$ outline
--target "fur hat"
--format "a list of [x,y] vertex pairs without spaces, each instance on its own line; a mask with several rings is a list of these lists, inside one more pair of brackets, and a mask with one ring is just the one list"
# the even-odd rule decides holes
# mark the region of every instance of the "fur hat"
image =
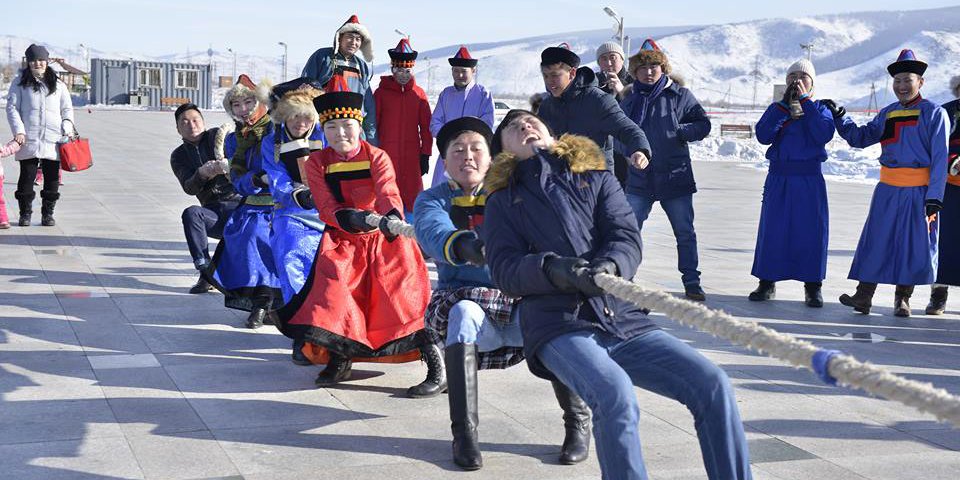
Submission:
[[900,73],[914,73],[922,77],[928,65],[924,62],[918,60],[913,51],[909,49],[902,49],[896,61],[887,66],[888,73],[892,76],[894,76]]
[[227,114],[234,120],[240,122],[242,119],[235,117],[232,111],[231,104],[234,100],[252,97],[256,99],[259,106],[265,104],[260,100],[265,97],[263,90],[268,90],[272,85],[267,81],[261,82],[260,86],[255,85],[247,74],[241,74],[233,86],[225,94],[223,100],[223,107]]
[[596,51],[596,57],[598,62],[602,55],[612,52],[619,54],[622,60],[626,58],[624,51],[620,43],[612,41],[607,41],[599,46]]
[[473,58],[465,46],[461,45],[460,47],[453,57],[448,59],[449,64],[454,67],[462,67],[471,68],[477,66],[478,60]]
[[316,81],[301,77],[275,86],[270,90],[267,98],[261,97],[260,100],[267,105],[272,119],[275,124],[281,124],[288,121],[297,116],[304,116],[318,122],[318,115],[313,103],[314,98],[323,94],[322,88]]
[[811,79],[811,81],[815,81],[816,73],[814,66],[810,60],[804,59],[800,59],[793,63],[787,70],[786,75],[788,76],[793,73],[798,72],[807,74]]
[[339,40],[341,35],[345,33],[357,33],[363,38],[362,43],[359,51],[367,62],[372,62],[374,57],[373,50],[372,38],[369,32],[365,26],[361,25],[356,14],[354,14],[338,29],[335,35],[333,47],[335,55],[339,49]]
[[580,57],[570,49],[570,45],[566,43],[562,43],[554,47],[548,47],[541,52],[541,61],[540,66],[544,67],[561,63],[565,64],[576,69],[580,64]]
[[318,115],[321,125],[331,120],[346,118],[353,118],[362,124],[363,120],[362,106],[364,98],[362,94],[350,91],[345,79],[341,74],[335,74],[327,84],[326,93],[313,98],[312,103]]
[[672,71],[667,57],[652,38],[647,38],[643,43],[639,51],[634,55],[630,57],[628,71],[632,76],[637,77],[634,73],[637,68],[642,65],[660,65],[664,74],[669,75]]
[[49,60],[49,54],[48,50],[44,47],[36,44],[31,44],[25,51],[25,57],[28,62],[32,61],[41,60]]
[[438,148],[442,155],[445,155],[449,143],[465,132],[475,132],[483,136],[489,148],[493,133],[489,125],[479,118],[472,116],[464,116],[446,123],[439,131],[436,137]]
[[413,50],[407,38],[402,38],[396,47],[388,50],[388,54],[391,58],[391,67],[411,68],[415,65],[415,61],[418,55],[417,51]]

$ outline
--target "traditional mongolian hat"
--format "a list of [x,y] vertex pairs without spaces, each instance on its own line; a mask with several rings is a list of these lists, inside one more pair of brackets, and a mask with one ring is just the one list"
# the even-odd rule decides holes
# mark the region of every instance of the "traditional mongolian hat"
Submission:
[[227,114],[236,121],[241,121],[241,119],[234,116],[232,112],[231,103],[235,100],[251,97],[255,98],[259,104],[264,104],[261,100],[262,96],[258,91],[257,85],[245,74],[240,74],[235,83],[225,94],[223,100],[223,107]]
[[468,68],[477,66],[478,60],[473,58],[472,57],[466,47],[462,45],[453,57],[448,59],[449,64],[454,67],[466,67]]
[[363,95],[350,91],[346,81],[341,75],[335,74],[327,84],[326,93],[313,99],[313,104],[318,114],[319,122],[323,124],[331,120],[347,118],[352,118],[362,123],[363,119],[362,107],[363,103]]
[[548,47],[541,52],[541,67],[552,65],[559,63],[563,63],[571,67],[575,68],[580,65],[580,58],[577,54],[570,50],[570,45],[566,43],[561,43],[560,45],[553,47]]
[[465,132],[475,132],[483,136],[489,148],[493,133],[488,124],[479,118],[471,116],[464,116],[446,123],[439,131],[436,138],[439,151],[444,155],[450,142],[451,142]]
[[391,66],[405,68],[411,68],[415,65],[415,61],[418,55],[417,51],[413,50],[407,38],[403,38],[394,49],[387,50],[391,60]]
[[342,34],[347,33],[357,33],[363,38],[360,51],[367,62],[372,62],[373,58],[373,51],[372,38],[369,32],[365,26],[361,25],[359,19],[355,13],[337,30],[334,40],[334,53],[338,52],[339,44],[339,39]]
[[894,76],[900,73],[914,73],[922,77],[928,65],[924,62],[918,60],[911,49],[903,49],[895,62],[888,65],[887,69],[890,75]]
[[643,43],[639,51],[634,55],[630,57],[628,71],[632,75],[636,68],[642,65],[660,65],[664,74],[668,74],[672,71],[667,57],[654,40],[648,37]]
[[261,97],[261,101],[268,106],[268,110],[274,123],[281,124],[290,120],[297,116],[302,116],[313,119],[316,123],[318,119],[317,111],[313,105],[313,98],[323,94],[322,86],[317,81],[303,77],[276,85],[268,91],[266,97]]

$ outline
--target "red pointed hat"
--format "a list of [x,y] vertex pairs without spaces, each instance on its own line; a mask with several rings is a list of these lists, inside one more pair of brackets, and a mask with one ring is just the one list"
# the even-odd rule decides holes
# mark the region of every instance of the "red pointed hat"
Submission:
[[657,52],[661,51],[660,47],[657,44],[652,38],[647,38],[643,43],[639,49],[642,50],[657,51]]
[[344,77],[339,74],[334,74],[328,82],[325,88],[326,94],[313,98],[313,106],[317,111],[321,125],[330,120],[345,118],[352,118],[362,123],[363,119],[362,107],[363,103],[363,95],[351,91]]
[[449,65],[456,67],[475,67],[479,61],[473,58],[465,46],[461,45],[454,57],[448,59]]
[[903,49],[898,56],[897,61],[888,65],[887,69],[890,75],[894,76],[900,73],[914,73],[922,77],[928,65],[924,62],[918,60],[914,53],[911,49]]
[[373,61],[373,51],[372,38],[367,28],[361,24],[356,14],[353,14],[336,32],[334,40],[334,54],[339,50],[339,39],[342,34],[347,33],[358,33],[362,38],[362,43],[359,51],[367,62]]
[[404,68],[410,68],[415,65],[415,61],[418,55],[417,51],[413,50],[407,38],[402,38],[396,47],[387,51],[391,59],[391,65]]

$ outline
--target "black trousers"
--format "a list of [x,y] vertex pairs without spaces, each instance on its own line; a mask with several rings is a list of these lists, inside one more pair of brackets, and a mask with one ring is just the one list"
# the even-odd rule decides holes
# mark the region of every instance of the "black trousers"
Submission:
[[17,187],[17,192],[26,195],[34,192],[34,183],[38,170],[42,165],[43,177],[43,184],[42,191],[49,192],[58,192],[59,188],[59,176],[60,164],[58,160],[41,159],[33,158],[19,161],[20,171]]
[[218,202],[202,206],[192,206],[185,209],[182,214],[182,220],[186,242],[195,266],[199,266],[209,263],[210,257],[208,246],[208,237],[218,239],[222,238],[223,229],[226,222],[232,213],[238,206],[238,202]]

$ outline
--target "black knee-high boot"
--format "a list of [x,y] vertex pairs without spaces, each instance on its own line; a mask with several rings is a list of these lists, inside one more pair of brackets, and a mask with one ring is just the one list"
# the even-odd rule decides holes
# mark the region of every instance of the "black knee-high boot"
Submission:
[[60,193],[56,191],[41,190],[40,195],[42,200],[41,205],[41,226],[55,226],[56,223],[53,216],[55,207],[58,199],[60,198]]
[[19,208],[19,217],[18,226],[30,226],[33,211],[32,208],[32,203],[36,196],[35,191],[21,191],[17,190],[14,195],[18,202]]
[[560,464],[570,465],[578,463],[588,458],[589,452],[590,430],[590,410],[584,401],[574,392],[559,381],[552,381],[552,385],[559,404],[564,412],[563,416],[565,431],[565,436],[559,459]]
[[447,378],[448,382],[448,395],[453,441],[452,446],[454,462],[465,470],[476,470],[482,468],[482,458],[478,437],[478,417],[477,352],[475,344],[459,343],[445,348]]

